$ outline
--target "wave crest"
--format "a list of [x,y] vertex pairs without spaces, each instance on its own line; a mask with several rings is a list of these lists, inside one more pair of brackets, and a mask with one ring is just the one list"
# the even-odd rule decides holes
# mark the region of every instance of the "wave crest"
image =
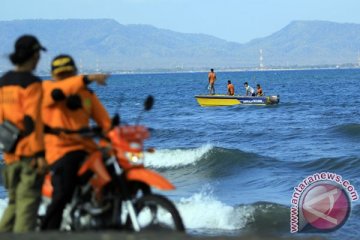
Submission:
[[251,217],[252,208],[250,207],[247,209],[240,209],[226,204],[215,198],[212,193],[205,190],[195,194],[188,198],[182,198],[178,204],[177,202],[177,206],[183,219],[185,225],[187,229],[212,229],[235,230],[241,229],[245,227],[248,218]]
[[290,210],[288,206],[270,202],[258,202],[251,204],[243,204],[235,206],[232,206],[225,203],[213,196],[211,189],[212,188],[206,187],[206,189],[187,198],[183,198],[176,204],[184,221],[184,223],[187,229],[201,229],[205,232],[207,229],[230,230],[241,230],[239,231],[248,230],[259,232],[265,231],[270,232],[276,232],[280,231],[288,233]]
[[154,153],[150,154],[145,154],[145,165],[149,167],[160,168],[175,168],[193,164],[200,160],[204,157],[213,149],[212,145],[208,144],[198,148],[190,149],[169,149],[159,150]]
[[204,167],[222,167],[220,166],[233,167],[230,165],[241,165],[245,166],[249,165],[254,166],[261,166],[265,165],[270,164],[269,159],[259,155],[251,153],[244,152],[240,150],[234,149],[230,149],[215,147],[209,144],[208,145],[204,145],[198,148],[184,149],[168,149],[160,150],[152,154],[146,154],[145,158],[145,162],[146,166],[150,167],[159,168],[177,168],[187,166],[193,166],[198,165],[203,168]]

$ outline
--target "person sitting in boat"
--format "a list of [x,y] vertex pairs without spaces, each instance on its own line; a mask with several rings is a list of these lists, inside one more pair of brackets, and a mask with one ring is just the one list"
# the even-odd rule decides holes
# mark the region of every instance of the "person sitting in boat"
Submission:
[[246,90],[246,96],[256,96],[255,90],[250,86],[249,86],[247,81],[246,83],[245,81],[244,86]]
[[263,92],[261,87],[260,84],[257,84],[257,89],[256,96],[263,96]]
[[234,85],[230,82],[232,81],[228,80],[228,84],[227,87],[228,93],[226,94],[233,96],[234,94]]

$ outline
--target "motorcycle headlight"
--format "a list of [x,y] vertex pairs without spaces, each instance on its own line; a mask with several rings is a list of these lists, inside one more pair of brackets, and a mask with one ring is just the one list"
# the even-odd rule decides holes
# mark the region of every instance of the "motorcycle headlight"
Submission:
[[127,155],[127,157],[132,164],[135,165],[140,165],[144,163],[144,154],[142,152],[138,153],[134,153],[128,152]]

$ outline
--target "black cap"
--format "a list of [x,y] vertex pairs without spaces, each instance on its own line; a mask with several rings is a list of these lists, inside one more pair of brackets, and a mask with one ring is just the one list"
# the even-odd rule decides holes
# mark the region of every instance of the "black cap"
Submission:
[[61,54],[63,55],[59,55],[54,58],[51,64],[51,69],[52,75],[57,75],[64,72],[68,72],[77,71],[77,69],[74,61],[72,57],[69,55]]
[[42,51],[46,51],[46,48],[41,45],[37,38],[31,35],[23,35],[16,40],[15,45],[15,49],[14,53],[10,54],[10,60],[15,64],[21,64],[25,62],[32,57],[35,52],[42,50]]
[[34,52],[42,50],[42,51],[46,51],[47,49],[41,45],[37,38],[35,36],[29,35],[24,35],[20,37],[19,37],[16,42],[15,45],[15,52],[22,50],[34,53]]

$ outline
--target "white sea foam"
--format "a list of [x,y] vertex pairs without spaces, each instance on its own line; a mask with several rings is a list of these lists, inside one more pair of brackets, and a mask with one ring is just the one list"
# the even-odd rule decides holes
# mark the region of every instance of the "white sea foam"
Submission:
[[252,220],[254,209],[251,205],[241,207],[241,208],[228,205],[222,202],[215,198],[211,192],[202,191],[202,192],[194,194],[194,195],[188,198],[183,198],[180,202],[176,204],[184,223],[185,227],[188,229],[213,229],[232,230],[236,230],[243,229],[248,221]]
[[145,156],[145,165],[147,166],[159,168],[162,167],[170,168],[171,167],[178,167],[193,164],[198,161],[214,147],[209,144],[193,149],[170,149],[158,150],[153,153],[147,153]]
[[[182,198],[178,203],[177,201],[176,206],[179,211],[184,223],[186,229],[210,229],[233,230],[243,229],[248,221],[252,221],[254,209],[251,205],[241,207],[241,208],[228,205],[215,198],[210,190],[205,190],[186,198]],[[7,204],[7,199],[0,199],[0,219]],[[164,218],[169,216],[164,214]]]

